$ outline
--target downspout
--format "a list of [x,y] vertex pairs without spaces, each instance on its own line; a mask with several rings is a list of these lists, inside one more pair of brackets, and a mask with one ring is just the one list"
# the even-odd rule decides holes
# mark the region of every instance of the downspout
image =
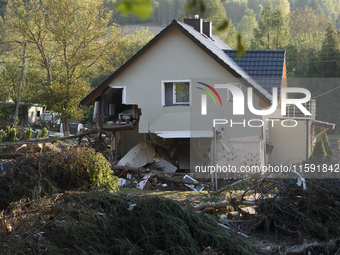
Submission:
[[309,146],[310,148],[309,143],[310,139],[309,138],[309,121],[307,118],[306,123],[306,160],[308,160],[309,156]]
[[214,127],[213,130],[214,137],[213,144],[213,164],[215,168],[214,177],[214,184],[216,192],[218,189],[218,178],[216,169],[217,165],[216,166],[217,158],[217,151],[216,147],[217,139],[217,129],[216,131]]

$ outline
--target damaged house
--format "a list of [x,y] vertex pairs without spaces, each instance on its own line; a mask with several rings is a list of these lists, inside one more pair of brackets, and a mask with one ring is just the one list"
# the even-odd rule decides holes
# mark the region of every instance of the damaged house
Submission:
[[[282,116],[280,106],[281,89],[287,87],[286,76],[285,51],[248,50],[239,60],[236,56],[236,51],[231,49],[212,33],[212,26],[210,22],[205,22],[201,19],[185,19],[184,23],[174,20],[131,58],[87,95],[79,104],[84,105],[94,105],[94,119],[104,130],[111,131],[115,137],[116,155],[124,156],[134,147],[142,141],[148,141],[154,145],[160,145],[166,152],[160,154],[179,169],[190,169],[194,170],[195,166],[218,165],[223,166],[230,165],[235,167],[299,163],[309,158],[314,138],[314,127],[316,125],[334,129],[334,125],[315,120],[315,101],[305,102],[304,107],[313,115],[306,115],[294,106],[287,105],[287,114]],[[273,97],[277,97],[277,110],[265,116],[257,115],[248,109],[246,100],[251,99],[253,107],[258,110],[269,109],[273,101]],[[243,106],[234,104],[236,94],[243,92],[244,98]],[[272,88],[277,88],[277,94],[272,96]],[[226,84],[236,87],[233,92]],[[233,110],[241,114],[234,114]]]

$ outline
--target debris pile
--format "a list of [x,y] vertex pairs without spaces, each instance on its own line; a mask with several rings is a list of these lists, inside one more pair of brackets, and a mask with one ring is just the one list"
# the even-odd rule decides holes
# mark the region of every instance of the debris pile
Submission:
[[205,188],[203,184],[184,173],[175,173],[179,169],[174,164],[170,163],[172,157],[165,157],[160,155],[161,153],[151,144],[147,142],[141,142],[134,147],[119,161],[117,165],[111,167],[115,170],[115,174],[120,177],[120,182],[119,186],[122,187],[137,188],[143,190],[159,189],[164,190],[169,190],[173,189],[201,191]]
[[[79,192],[64,193],[30,203],[18,203],[14,205],[10,213],[17,217],[7,217],[6,221],[2,220],[4,228],[0,234],[7,237],[0,245],[1,253],[36,254],[186,254],[255,254],[250,246],[240,238],[232,235],[224,228],[220,226],[213,217],[197,213],[191,209],[185,209],[172,200],[158,197],[137,197],[133,199],[116,196],[106,191],[94,191],[85,193]],[[217,253],[206,253],[210,250]],[[39,214],[35,209],[40,208]]]
[[[340,236],[340,181],[337,179],[297,179],[264,179],[251,180],[251,185],[241,193],[233,194],[233,189],[244,182],[241,180],[215,193],[215,195],[225,192],[231,194],[228,199],[220,202],[202,202],[194,207],[198,210],[207,210],[213,208],[214,212],[226,209],[228,213],[220,217],[220,222],[230,230],[246,238],[262,235],[273,235],[273,239],[278,239],[286,245],[291,246],[301,244],[307,240],[317,240],[324,243],[319,244],[323,247],[328,247],[328,252],[336,252],[340,247],[340,240],[336,241],[330,250],[330,245],[325,243]],[[314,251],[327,252],[316,245],[308,246],[305,245],[307,250],[313,246]]]
[[5,209],[11,202],[18,201],[24,198],[38,199],[46,195],[54,194],[61,191],[72,189],[87,189],[92,186],[104,188],[116,188],[118,183],[118,178],[114,176],[109,164],[106,160],[100,153],[96,153],[89,149],[71,147],[60,151],[51,151],[39,154],[28,154],[8,163],[3,166],[3,172],[0,176],[0,210]]

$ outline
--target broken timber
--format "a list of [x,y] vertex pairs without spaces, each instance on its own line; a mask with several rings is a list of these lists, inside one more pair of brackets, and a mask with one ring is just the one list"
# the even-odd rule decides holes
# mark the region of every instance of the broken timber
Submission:
[[0,146],[8,146],[19,145],[28,144],[45,143],[54,142],[60,140],[66,140],[71,139],[82,138],[87,135],[95,133],[96,133],[99,131],[96,129],[78,135],[54,138],[37,139],[27,140],[14,142],[10,142],[0,143]]
[[241,200],[242,201],[237,201],[229,202],[231,201],[213,202],[204,202],[199,204],[193,207],[197,210],[202,210],[206,208],[211,207],[218,209],[219,208],[223,208],[227,206],[242,205],[246,205],[250,206],[257,205],[257,202],[253,201],[249,201]]

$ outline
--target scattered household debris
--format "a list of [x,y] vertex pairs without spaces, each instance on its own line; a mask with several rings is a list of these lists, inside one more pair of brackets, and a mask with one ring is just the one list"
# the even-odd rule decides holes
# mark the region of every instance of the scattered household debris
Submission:
[[[192,184],[184,184],[188,187],[195,191],[202,191],[204,188],[204,186],[196,185],[196,186]],[[186,175],[183,178],[184,180],[196,182],[198,181],[188,175]]]
[[119,166],[136,167],[140,167],[144,166],[149,163],[153,163],[155,161],[154,156],[155,158],[155,148],[150,144],[146,142],[141,142],[134,147],[119,161],[117,165]]
[[149,168],[154,169],[162,169],[164,172],[169,173],[175,173],[177,169],[178,168],[166,160],[162,158],[158,155],[157,154],[154,158],[154,163],[149,166]]
[[[292,242],[286,247],[282,244],[262,244],[263,248],[257,247],[255,251],[272,254],[279,254],[285,252],[289,254],[310,254],[320,253],[329,254],[340,253],[340,240],[336,239],[331,242],[331,238],[337,238],[340,232],[340,181],[336,179],[309,179],[301,174],[296,173],[296,178],[265,178],[238,180],[215,193],[219,194],[226,193],[241,187],[242,193],[231,192],[231,195],[219,200],[207,199],[187,202],[198,211],[224,213],[220,218],[220,223],[225,228],[249,240],[260,233],[267,235],[274,233],[283,240],[295,239],[296,243]],[[119,187],[137,188],[143,190],[187,190],[202,191],[206,186],[201,179],[194,179],[189,174],[177,172],[181,160],[175,161],[173,155],[179,152],[174,149],[179,146],[174,142],[168,149],[168,154],[164,152],[164,146],[155,141],[148,140],[140,143],[132,149],[115,165],[111,165],[111,168],[119,178]],[[0,160],[0,180],[4,183],[15,183],[19,179],[3,179],[11,158],[22,157],[25,153],[40,154],[43,148],[45,153],[48,149],[48,144],[52,141],[72,139],[76,138],[80,140],[85,138],[90,142],[85,145],[90,147],[97,141],[90,134],[97,134],[98,130],[77,137],[30,140],[28,141],[2,144],[0,158],[7,158]],[[103,133],[101,145],[104,149],[110,143],[110,136]],[[97,213],[93,216],[99,221],[109,218],[105,213]],[[133,211],[137,208],[135,203],[131,203],[127,210]],[[6,224],[9,232],[16,226]],[[208,192],[210,197],[214,196],[215,192]],[[45,236],[39,232],[36,237]],[[188,162],[183,158],[182,165]],[[21,164],[19,159],[12,161]],[[303,238],[314,241],[305,242]],[[6,220],[12,216],[5,216]]]
[[134,146],[118,163],[117,166],[123,166],[135,168],[139,168],[147,165],[149,163],[148,168],[155,169],[159,169],[167,173],[175,173],[178,168],[166,160],[156,153],[156,147],[147,142],[143,141]]
[[21,149],[28,147],[26,146],[28,145],[24,144],[23,145],[17,148],[16,151],[20,150]]
[[142,180],[143,181],[141,181],[137,184],[137,188],[141,190],[147,189],[151,189],[148,187],[146,187],[146,185],[152,176],[153,175],[148,174],[144,176]]

